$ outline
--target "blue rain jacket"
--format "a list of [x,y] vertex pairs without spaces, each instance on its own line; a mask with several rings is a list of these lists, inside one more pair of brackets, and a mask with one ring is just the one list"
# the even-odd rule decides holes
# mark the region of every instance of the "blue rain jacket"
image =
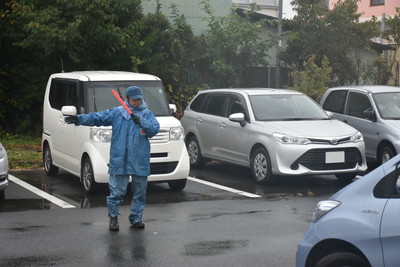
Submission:
[[141,117],[140,126],[134,123],[129,113],[121,106],[106,110],[107,111],[77,115],[78,121],[75,125],[98,126],[112,126],[112,134],[110,151],[109,174],[118,175],[130,175],[135,174],[141,176],[150,176],[150,145],[149,138],[155,136],[159,131],[159,123],[152,112],[147,107],[146,101],[142,100],[142,104],[135,108],[126,101],[124,101],[134,114]]

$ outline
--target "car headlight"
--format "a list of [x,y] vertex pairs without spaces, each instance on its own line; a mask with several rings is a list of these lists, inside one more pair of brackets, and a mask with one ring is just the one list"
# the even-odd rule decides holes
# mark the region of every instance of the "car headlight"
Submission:
[[342,204],[341,203],[341,202],[333,200],[326,200],[324,201],[320,201],[317,205],[316,209],[314,211],[312,216],[312,220],[313,222],[317,222],[320,218],[332,210]]
[[178,140],[183,139],[185,135],[184,134],[184,128],[181,126],[177,127],[172,127],[170,130],[170,140]]
[[278,133],[273,133],[273,135],[280,143],[285,144],[294,144],[305,145],[311,143],[311,141],[307,138],[295,136],[291,136]]
[[358,142],[363,141],[363,137],[361,133],[359,132],[356,133],[356,134],[350,137],[350,140],[353,142]]
[[110,129],[94,128],[90,128],[90,140],[97,142],[107,143],[111,142],[112,132],[112,130]]

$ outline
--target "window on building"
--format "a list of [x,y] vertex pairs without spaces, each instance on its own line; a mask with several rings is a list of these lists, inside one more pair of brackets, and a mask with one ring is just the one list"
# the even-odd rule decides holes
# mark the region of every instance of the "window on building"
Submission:
[[385,5],[385,0],[371,0],[371,6],[384,5]]

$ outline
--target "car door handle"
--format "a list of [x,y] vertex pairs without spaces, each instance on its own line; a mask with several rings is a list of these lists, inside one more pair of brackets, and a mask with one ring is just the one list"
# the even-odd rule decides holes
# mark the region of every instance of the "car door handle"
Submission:
[[220,128],[226,128],[226,124],[223,122],[221,123],[220,124]]
[[203,121],[203,119],[201,118],[197,118],[196,121],[198,124],[202,123]]

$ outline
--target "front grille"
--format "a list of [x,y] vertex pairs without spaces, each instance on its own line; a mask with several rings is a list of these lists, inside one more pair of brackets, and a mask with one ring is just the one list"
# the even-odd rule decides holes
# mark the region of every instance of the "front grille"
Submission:
[[150,173],[151,175],[160,174],[165,174],[172,173],[176,168],[178,164],[178,161],[173,161],[175,162],[156,163],[151,163],[150,166]]
[[150,139],[150,143],[152,144],[159,143],[165,143],[169,141],[169,128],[160,128],[159,132],[154,136]]
[[[357,148],[345,148],[343,149],[311,149],[305,153],[295,161],[292,165],[292,169],[297,169],[298,164],[302,165],[311,170],[318,171],[326,170],[330,170],[351,169],[356,167],[357,161],[360,165],[362,162],[362,158],[360,153]],[[332,152],[335,151],[345,151],[345,162],[341,163],[325,163],[325,152]]]
[[313,144],[334,144],[336,145],[345,143],[352,142],[350,136],[347,137],[338,139],[334,138],[326,139],[327,138],[322,139],[314,138],[308,138],[311,142]]

